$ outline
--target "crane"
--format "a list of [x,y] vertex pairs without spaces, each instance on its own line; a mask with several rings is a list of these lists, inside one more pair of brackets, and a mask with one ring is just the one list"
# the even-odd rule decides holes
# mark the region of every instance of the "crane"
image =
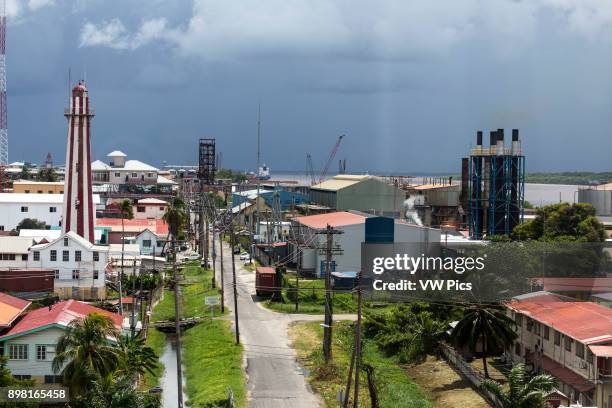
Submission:
[[321,173],[319,179],[319,183],[323,182],[324,179],[329,169],[330,165],[334,158],[337,152],[341,142],[345,135],[340,135],[337,140],[337,141],[332,150],[330,153],[329,157]]
[[306,156],[307,158],[307,172],[310,177],[311,181],[311,185],[317,184],[316,183],[316,176],[315,176],[313,164],[312,157],[309,152]]

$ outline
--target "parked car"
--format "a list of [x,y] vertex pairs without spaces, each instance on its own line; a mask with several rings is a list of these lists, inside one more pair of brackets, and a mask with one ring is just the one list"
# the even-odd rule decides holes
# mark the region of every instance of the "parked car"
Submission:
[[240,260],[243,260],[250,259],[250,254],[246,252],[244,252],[240,254]]
[[196,254],[190,254],[186,256],[183,258],[187,261],[192,261],[199,260],[201,259],[200,255]]

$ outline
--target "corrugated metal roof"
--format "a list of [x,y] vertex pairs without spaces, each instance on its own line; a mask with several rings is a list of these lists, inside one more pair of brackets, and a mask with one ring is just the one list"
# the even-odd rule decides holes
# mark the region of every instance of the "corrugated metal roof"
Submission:
[[18,317],[24,312],[27,307],[31,305],[31,302],[20,299],[9,295],[4,293],[0,293],[0,326],[8,326]]
[[168,205],[168,202],[160,199],[152,198],[146,198],[138,200],[138,204],[142,204],[161,205]]
[[126,157],[128,156],[124,153],[118,150],[116,150],[112,152],[108,154],[107,153],[107,157]]
[[543,296],[537,296],[519,301],[515,300],[507,304],[509,308],[526,315],[568,336],[585,344],[593,344],[612,341],[612,309],[600,305],[592,302],[568,301],[553,300],[543,292]]
[[367,175],[338,175],[321,183],[311,186],[311,189],[317,189],[333,191],[337,191],[353,185],[358,183],[362,181],[374,178],[373,176]]
[[321,229],[326,228],[328,224],[333,227],[338,227],[342,226],[360,224],[364,223],[367,217],[347,212],[334,212],[330,213],[307,216],[303,216],[294,218],[296,222],[314,229]]
[[589,348],[595,356],[600,357],[612,357],[612,346],[608,345],[590,345]]
[[1,339],[11,338],[20,335],[26,334],[31,331],[46,326],[53,325],[53,324],[66,327],[75,319],[83,318],[90,314],[95,313],[101,314],[110,317],[117,328],[120,329],[122,324],[123,319],[121,315],[114,313],[74,300],[67,300],[51,306],[34,310],[28,313],[16,324],[0,338]]
[[35,243],[31,237],[9,236],[0,236],[0,253],[23,254],[27,254],[29,248]]

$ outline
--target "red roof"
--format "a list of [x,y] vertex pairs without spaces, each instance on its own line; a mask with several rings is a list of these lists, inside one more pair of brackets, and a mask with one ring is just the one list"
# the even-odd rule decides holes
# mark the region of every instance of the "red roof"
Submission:
[[361,224],[365,223],[366,217],[348,212],[334,212],[330,213],[297,217],[293,219],[301,224],[314,229],[321,229],[326,228],[328,224],[332,227],[337,227],[349,225]]
[[108,316],[112,319],[118,329],[120,329],[123,320],[121,315],[104,310],[76,300],[72,299],[55,304],[50,307],[44,307],[32,311],[23,316],[10,330],[0,337],[1,340],[7,337],[11,337],[31,331],[45,326],[52,325],[68,326],[69,323],[75,319],[83,318],[89,314],[96,313]]
[[[123,219],[126,232],[141,232],[147,229],[158,235],[168,235],[168,227],[163,219]],[[122,218],[96,218],[96,227],[111,227],[113,231],[121,231],[122,225]]]
[[0,326],[9,326],[16,318],[20,316],[31,303],[31,302],[20,299],[12,296],[5,293],[0,293]]
[[600,305],[592,302],[568,301],[553,300],[550,296],[541,296],[522,300],[514,300],[507,304],[508,307],[550,327],[584,344],[592,344],[612,341],[612,309]]
[[257,267],[256,270],[257,273],[264,274],[275,274],[276,272],[274,268],[270,267]]
[[562,382],[571,386],[580,392],[585,392],[594,388],[595,386],[592,382],[579,375],[573,371],[565,367],[559,363],[546,356],[542,356],[542,366],[545,371],[561,381]]

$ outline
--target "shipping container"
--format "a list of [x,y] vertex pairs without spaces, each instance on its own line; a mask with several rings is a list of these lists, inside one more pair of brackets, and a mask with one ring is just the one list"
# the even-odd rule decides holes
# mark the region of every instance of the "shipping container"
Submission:
[[259,296],[263,296],[272,295],[274,292],[274,288],[280,286],[277,282],[277,277],[275,269],[271,267],[256,267],[256,294]]

